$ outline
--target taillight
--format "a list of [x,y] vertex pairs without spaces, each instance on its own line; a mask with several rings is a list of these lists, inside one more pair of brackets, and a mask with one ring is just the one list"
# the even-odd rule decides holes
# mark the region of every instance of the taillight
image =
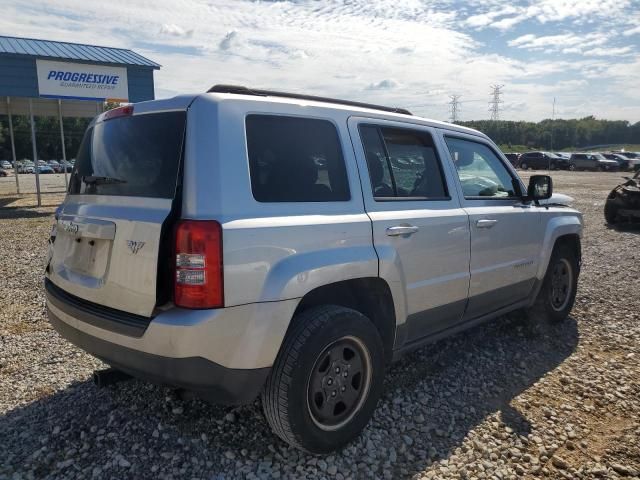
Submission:
[[206,221],[186,220],[181,222],[177,225],[175,244],[175,279],[174,300],[176,305],[180,307],[199,309],[223,307],[224,301],[222,242],[222,227],[217,221]]
[[132,116],[134,109],[134,105],[128,105],[116,108],[115,108],[106,112],[103,117],[103,121],[105,121],[116,118],[127,116]]

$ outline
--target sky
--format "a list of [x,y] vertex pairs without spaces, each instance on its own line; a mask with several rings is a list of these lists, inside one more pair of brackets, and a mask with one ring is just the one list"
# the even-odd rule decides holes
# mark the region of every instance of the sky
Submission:
[[591,115],[601,118],[640,122],[640,0],[550,0],[505,2],[494,0],[382,0],[318,1],[120,0],[98,1],[74,0],[3,0],[0,34],[129,48],[163,65],[155,74],[156,97],[161,98],[183,93],[203,92],[216,83],[234,84],[355,100],[407,108],[418,115],[440,120],[448,120],[450,95],[460,95],[459,119],[468,121],[489,118],[490,85],[503,85],[500,119],[536,121],[552,117],[555,97],[555,118],[578,118]]

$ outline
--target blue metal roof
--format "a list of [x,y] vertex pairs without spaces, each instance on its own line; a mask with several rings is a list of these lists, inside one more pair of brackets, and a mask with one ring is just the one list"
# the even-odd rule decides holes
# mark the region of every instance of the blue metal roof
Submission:
[[45,40],[0,36],[0,54],[26,55],[34,57],[42,57],[114,64],[133,65],[149,67],[159,69],[160,65],[130,50],[117,48]]

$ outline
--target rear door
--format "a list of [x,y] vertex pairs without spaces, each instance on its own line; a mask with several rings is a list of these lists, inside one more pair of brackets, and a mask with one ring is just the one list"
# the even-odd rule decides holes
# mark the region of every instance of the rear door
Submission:
[[157,302],[158,266],[165,270],[170,258],[160,254],[163,225],[170,214],[178,185],[186,119],[186,105],[173,111],[150,111],[148,106],[136,107],[104,113],[88,129],[80,147],[70,181],[68,194],[58,218],[55,238],[47,271],[48,278],[57,286],[67,292],[88,301],[138,315],[150,316]]
[[410,342],[453,326],[460,322],[466,305],[469,283],[469,225],[467,215],[461,207],[455,190],[450,189],[451,170],[444,168],[434,142],[433,129],[417,125],[364,118],[351,118],[349,123],[350,133],[355,145],[364,194],[365,208],[372,221],[374,245],[380,259],[380,276],[390,282],[399,284],[406,293],[406,328],[399,331],[397,343]]
[[577,168],[592,168],[592,163],[594,162],[590,162],[587,155],[585,154],[575,154],[573,159],[575,164]]

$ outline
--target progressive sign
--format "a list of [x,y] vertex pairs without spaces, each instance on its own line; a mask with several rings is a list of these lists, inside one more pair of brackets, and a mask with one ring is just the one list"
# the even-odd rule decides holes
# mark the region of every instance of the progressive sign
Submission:
[[128,92],[127,69],[123,67],[119,67],[44,60],[36,59],[39,93],[40,97],[57,98],[66,98],[92,100],[111,100],[124,102],[128,101]]

